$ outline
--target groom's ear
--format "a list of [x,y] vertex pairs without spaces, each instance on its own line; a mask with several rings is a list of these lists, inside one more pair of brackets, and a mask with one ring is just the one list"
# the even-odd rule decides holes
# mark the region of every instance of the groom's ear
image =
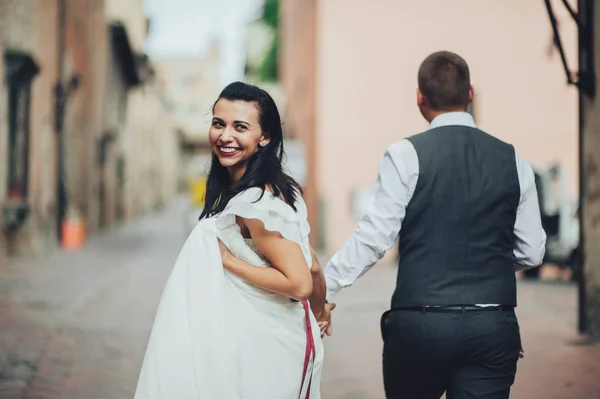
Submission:
[[417,95],[416,97],[418,106],[421,107],[425,105],[425,98],[423,94],[419,88],[417,88]]
[[474,97],[474,89],[473,85],[470,85],[469,88],[469,103],[471,103],[473,101]]

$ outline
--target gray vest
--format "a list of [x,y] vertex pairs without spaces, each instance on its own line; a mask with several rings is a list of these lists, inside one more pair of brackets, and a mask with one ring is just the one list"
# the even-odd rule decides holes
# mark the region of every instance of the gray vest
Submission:
[[400,257],[396,289],[392,299],[392,307],[489,304],[516,305],[515,259],[513,251],[515,247],[514,227],[520,196],[520,188],[513,147],[476,128],[455,125],[436,128],[408,138],[416,150],[419,162],[419,176],[415,191],[408,206],[400,234]]

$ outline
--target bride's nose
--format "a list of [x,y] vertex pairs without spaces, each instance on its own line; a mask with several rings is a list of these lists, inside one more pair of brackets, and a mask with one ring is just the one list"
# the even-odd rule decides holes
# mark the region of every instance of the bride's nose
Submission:
[[220,141],[225,144],[226,143],[231,143],[233,140],[233,135],[230,129],[229,128],[225,128],[227,129],[224,129],[222,134],[220,138]]

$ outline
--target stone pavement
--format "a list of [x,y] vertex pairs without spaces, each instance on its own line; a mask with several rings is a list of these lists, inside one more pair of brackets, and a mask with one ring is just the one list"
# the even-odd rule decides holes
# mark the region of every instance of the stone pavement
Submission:
[[183,201],[178,201],[163,212],[117,229],[105,236],[92,239],[82,251],[75,253],[58,252],[42,259],[16,262],[0,268],[0,399],[28,398],[33,399],[51,398],[62,399],[116,399],[132,397],[158,299],[175,258],[183,243],[186,223],[183,213]]
[[[58,252],[36,260],[23,260],[0,266],[0,399],[127,399],[132,397],[158,299],[175,258],[185,238],[189,216],[182,199],[166,210],[91,240],[82,251],[75,253]],[[571,285],[522,283],[520,287],[521,304],[519,308],[526,358],[521,360],[513,399],[600,399],[600,347],[578,345],[575,331],[576,289]],[[379,265],[353,286],[339,295],[334,316],[334,336],[325,341],[327,354],[322,387],[322,399],[383,399],[381,386],[379,316],[386,309],[394,282],[394,266]]]

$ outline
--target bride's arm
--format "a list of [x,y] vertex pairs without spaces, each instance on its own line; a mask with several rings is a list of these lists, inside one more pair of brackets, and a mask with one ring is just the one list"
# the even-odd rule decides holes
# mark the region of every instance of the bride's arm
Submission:
[[280,233],[266,230],[262,221],[255,219],[245,219],[237,217],[238,224],[248,229],[256,247],[270,262],[274,266],[271,268],[254,266],[240,260],[227,251],[222,251],[223,257],[223,264],[225,268],[256,286],[269,291],[274,292],[299,301],[308,300],[313,290],[312,275],[301,249],[297,244],[282,237]]
[[315,251],[311,247],[312,261],[311,272],[313,285],[313,289],[309,299],[311,309],[318,321],[320,319],[325,309],[326,299],[326,284],[323,271]]

